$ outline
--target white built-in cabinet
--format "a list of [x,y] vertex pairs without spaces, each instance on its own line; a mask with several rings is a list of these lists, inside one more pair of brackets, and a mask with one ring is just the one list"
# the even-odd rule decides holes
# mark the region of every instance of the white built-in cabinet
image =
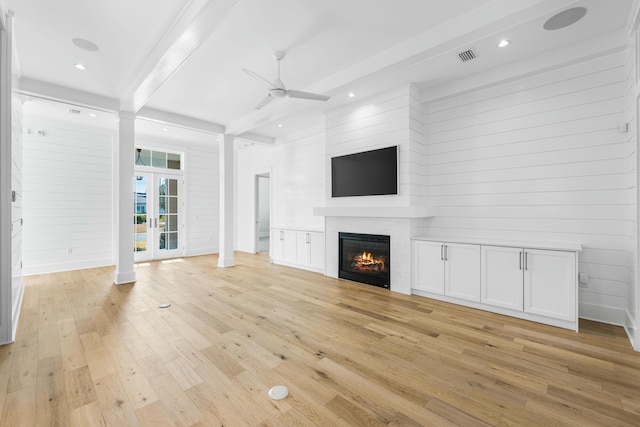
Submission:
[[480,247],[476,245],[423,241],[415,245],[416,259],[421,260],[416,265],[417,272],[414,288],[443,295],[475,301],[480,301],[480,289],[474,284],[479,283],[480,271]]
[[429,297],[566,328],[577,330],[577,270],[579,245],[549,245],[551,249],[532,248],[524,246],[510,246],[415,239],[413,243],[413,272],[412,285],[413,293]]
[[324,242],[324,233],[315,231],[280,229],[271,229],[271,246],[270,257],[272,262],[275,263],[318,272],[324,272],[324,261],[325,257]]

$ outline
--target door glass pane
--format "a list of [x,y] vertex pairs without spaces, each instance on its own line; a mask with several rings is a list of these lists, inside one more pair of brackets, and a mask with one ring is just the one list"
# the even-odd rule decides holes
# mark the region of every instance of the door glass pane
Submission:
[[177,196],[178,192],[177,191],[177,182],[179,182],[175,179],[168,179],[169,191],[167,194],[173,196]]
[[153,151],[152,154],[152,165],[153,167],[166,168],[167,166],[167,154],[168,153],[164,152]]
[[174,232],[170,233],[168,233],[169,237],[169,249],[177,249],[178,247],[178,233]]
[[135,158],[135,165],[146,166],[151,166],[151,154],[150,150],[144,149],[140,149],[139,153],[137,150],[139,149],[136,149]]
[[169,215],[169,225],[168,230],[173,232],[177,232],[178,230],[178,216],[176,215]]
[[180,170],[181,168],[181,158],[180,154],[168,153],[167,154],[167,168],[170,169],[175,169]]
[[177,214],[178,210],[178,201],[177,197],[169,197],[168,201],[169,203],[169,208],[168,212],[172,214]]
[[147,178],[143,176],[136,176],[134,179],[134,250],[138,252],[147,250],[147,201],[148,185]]
[[166,244],[167,237],[167,233],[162,233],[160,234],[159,249],[163,250],[166,249],[167,249]]

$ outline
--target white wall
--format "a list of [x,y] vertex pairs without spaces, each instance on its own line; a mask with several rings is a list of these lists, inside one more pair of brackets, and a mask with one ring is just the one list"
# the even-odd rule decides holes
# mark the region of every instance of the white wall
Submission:
[[313,231],[324,231],[324,217],[314,216],[312,208],[325,205],[325,194],[324,131],[319,128],[288,135],[287,142],[280,142],[273,146],[255,145],[237,150],[235,158],[235,215],[236,221],[235,248],[242,251],[253,252],[255,244],[255,175],[270,173],[271,187],[271,227]]
[[327,206],[420,206],[428,203],[424,188],[415,185],[421,178],[421,166],[424,160],[422,142],[422,119],[419,90],[412,86],[405,86],[400,88],[326,113],[326,154],[325,167],[327,171],[331,171],[331,158],[338,156],[397,145],[399,149],[399,170],[398,195],[331,198],[331,188],[330,173],[326,174],[325,194]]
[[220,186],[219,165],[219,153],[218,144],[212,134],[212,141],[209,145],[191,144],[187,147],[185,164],[186,172],[187,245],[187,256],[218,253],[219,247]]
[[627,204],[625,212],[626,228],[625,226],[627,277],[627,300],[625,322],[625,328],[636,350],[640,350],[640,334],[638,330],[640,319],[638,309],[639,298],[638,285],[638,233],[637,224],[638,210],[637,206],[638,196],[638,175],[637,171],[638,161],[637,151],[638,143],[638,98],[640,90],[639,75],[637,67],[638,49],[638,30],[631,32],[628,42],[629,44],[626,52],[624,90],[625,102],[625,121],[628,125],[628,132],[625,141],[625,164],[626,200]]
[[11,243],[12,251],[11,257],[12,261],[12,289],[11,293],[12,299],[11,305],[12,309],[12,336],[15,336],[24,291],[23,274],[23,220],[23,147],[22,136],[23,120],[22,103],[18,95],[12,95],[12,118],[11,135],[12,143],[11,174],[12,188],[16,193],[16,199],[12,203],[11,215],[12,219],[12,239]]
[[113,132],[80,126],[69,122],[48,120],[28,115],[28,104],[25,108],[23,141],[24,145],[24,183],[23,187],[24,211],[23,258],[25,275],[112,265],[113,259]]
[[427,151],[425,182],[431,205],[437,206],[437,216],[431,220],[427,232],[437,235],[492,237],[510,239],[579,242],[585,249],[580,255],[579,270],[589,273],[588,288],[580,288],[580,316],[615,324],[623,324],[627,293],[626,210],[628,194],[625,171],[625,142],[628,136],[619,132],[618,127],[624,120],[624,53],[616,53],[588,61],[439,100],[424,104]]

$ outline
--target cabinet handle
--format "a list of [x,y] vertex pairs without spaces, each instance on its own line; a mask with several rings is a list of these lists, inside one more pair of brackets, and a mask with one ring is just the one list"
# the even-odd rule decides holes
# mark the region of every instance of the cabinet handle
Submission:
[[284,234],[282,230],[280,232],[280,240],[284,240]]
[[528,270],[528,253],[524,252],[524,269],[527,270]]
[[444,261],[447,261],[448,260],[448,256],[447,251],[448,253],[448,248],[446,244],[444,246]]
[[441,260],[445,261],[444,260],[444,255],[443,253],[444,245],[441,245]]
[[306,243],[309,244],[310,244],[310,234],[308,233],[306,233]]
[[522,263],[523,253],[521,250],[519,253],[519,270],[522,270]]

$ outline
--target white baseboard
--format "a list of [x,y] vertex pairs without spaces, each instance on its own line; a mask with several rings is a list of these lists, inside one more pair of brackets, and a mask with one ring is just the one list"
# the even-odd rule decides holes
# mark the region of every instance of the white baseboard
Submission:
[[609,307],[597,306],[592,304],[579,302],[579,318],[620,326],[625,326],[625,310]]
[[625,313],[625,323],[624,328],[627,335],[635,351],[640,352],[640,333],[634,320],[626,310]]
[[23,268],[23,275],[26,276],[67,271],[77,270],[101,267],[111,266],[115,265],[113,259],[109,258],[105,258],[101,259],[96,259],[83,261],[67,262],[33,265],[26,264]]

